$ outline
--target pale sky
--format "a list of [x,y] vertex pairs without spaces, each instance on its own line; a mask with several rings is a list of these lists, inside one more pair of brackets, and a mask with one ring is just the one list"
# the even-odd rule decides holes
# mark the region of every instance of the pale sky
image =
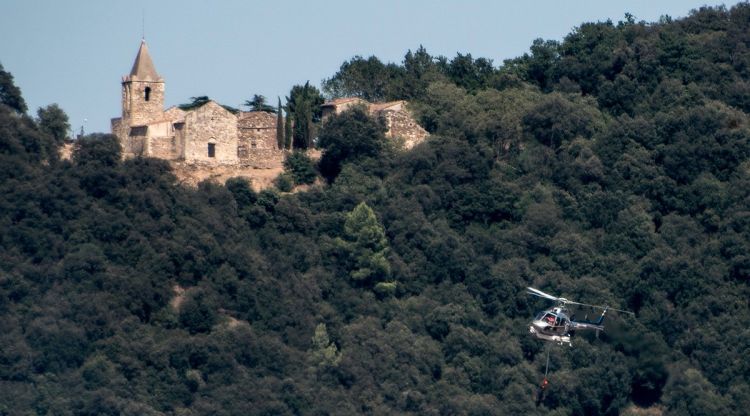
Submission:
[[[459,52],[492,59],[497,67],[505,60],[524,54],[535,38],[560,40],[580,23],[610,19],[617,23],[629,11],[637,20],[656,21],[663,15],[682,17],[699,6],[723,4],[690,0],[638,1],[568,0],[505,1],[455,0],[302,1],[182,0],[116,0],[0,0],[0,63],[12,73],[33,115],[42,106],[57,102],[68,115],[76,133],[85,122],[86,132],[109,132],[109,119],[120,116],[120,78],[130,71],[143,31],[157,71],[166,81],[166,106],[188,102],[191,96],[207,95],[223,104],[238,107],[255,94],[265,95],[274,106],[278,95],[283,99],[293,85],[309,81],[315,85],[334,74],[343,62],[356,55],[376,56],[385,62],[401,62],[406,51],[424,45],[430,54],[454,57]],[[725,2],[728,8],[737,1]]]

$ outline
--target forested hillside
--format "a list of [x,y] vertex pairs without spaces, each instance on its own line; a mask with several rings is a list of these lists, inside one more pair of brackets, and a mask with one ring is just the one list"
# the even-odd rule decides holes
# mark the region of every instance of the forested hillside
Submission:
[[[353,58],[322,84],[328,96],[356,95],[371,100],[408,99],[431,139],[409,152],[400,152],[385,139],[381,122],[356,109],[331,118],[317,128],[323,157],[315,169],[325,180],[303,192],[255,191],[242,179],[190,188],[178,185],[165,162],[152,159],[123,160],[115,137],[95,134],[78,139],[72,161],[56,157],[61,138],[42,111],[32,118],[9,73],[0,71],[0,415],[291,415],[416,414],[445,415],[616,415],[642,407],[668,415],[743,415],[750,406],[750,305],[750,4],[726,8],[703,8],[680,20],[583,23],[560,42],[536,40],[527,55],[498,64],[462,53],[451,59],[432,56],[422,48],[408,52],[401,64],[384,64],[376,58]],[[550,304],[523,293],[527,285],[583,302],[633,310],[636,318],[612,314],[601,336],[578,333],[571,347],[552,348],[548,390],[538,396],[545,365],[545,344],[527,334],[530,318]],[[301,154],[290,157],[280,189],[312,179],[311,161]]]

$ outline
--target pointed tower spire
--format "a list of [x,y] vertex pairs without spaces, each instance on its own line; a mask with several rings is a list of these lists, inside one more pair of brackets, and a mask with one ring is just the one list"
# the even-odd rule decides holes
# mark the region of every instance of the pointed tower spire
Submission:
[[149,122],[163,117],[165,82],[157,73],[147,47],[145,40],[142,40],[136,57],[129,75],[122,78],[122,119],[125,126],[143,126]]
[[143,38],[130,74],[131,77],[135,77],[140,80],[144,80],[159,81],[161,78],[156,71],[152,60],[148,51],[148,48],[144,39]]

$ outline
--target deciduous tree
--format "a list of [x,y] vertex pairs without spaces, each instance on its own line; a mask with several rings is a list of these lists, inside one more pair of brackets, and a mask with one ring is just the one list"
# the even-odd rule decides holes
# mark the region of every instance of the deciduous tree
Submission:
[[70,126],[67,114],[56,104],[52,104],[45,107],[40,107],[37,111],[39,128],[53,137],[55,144],[59,145],[63,143],[66,138],[68,138],[68,133]]

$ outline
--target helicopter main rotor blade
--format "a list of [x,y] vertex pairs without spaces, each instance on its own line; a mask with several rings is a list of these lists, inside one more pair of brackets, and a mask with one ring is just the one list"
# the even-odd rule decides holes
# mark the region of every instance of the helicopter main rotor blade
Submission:
[[553,296],[542,291],[531,287],[527,287],[527,294],[532,295],[555,301],[561,302],[565,304],[577,305],[590,307],[604,310],[604,309],[632,315],[636,315],[633,312],[625,310],[618,309],[607,306],[596,305],[583,303],[579,302],[571,301],[565,298]]
[[608,310],[615,311],[619,313],[623,313],[628,314],[632,316],[635,316],[635,313],[631,311],[623,310],[609,307],[605,308]]
[[550,295],[537,289],[531,287],[527,287],[527,294],[532,295],[544,298],[551,300],[560,301],[567,301],[563,298],[561,298]]
[[576,302],[570,301],[566,303],[572,304],[591,307],[593,308],[611,311],[616,311],[616,312],[629,314],[635,317],[635,313],[630,311],[614,308],[607,306],[595,305]]

